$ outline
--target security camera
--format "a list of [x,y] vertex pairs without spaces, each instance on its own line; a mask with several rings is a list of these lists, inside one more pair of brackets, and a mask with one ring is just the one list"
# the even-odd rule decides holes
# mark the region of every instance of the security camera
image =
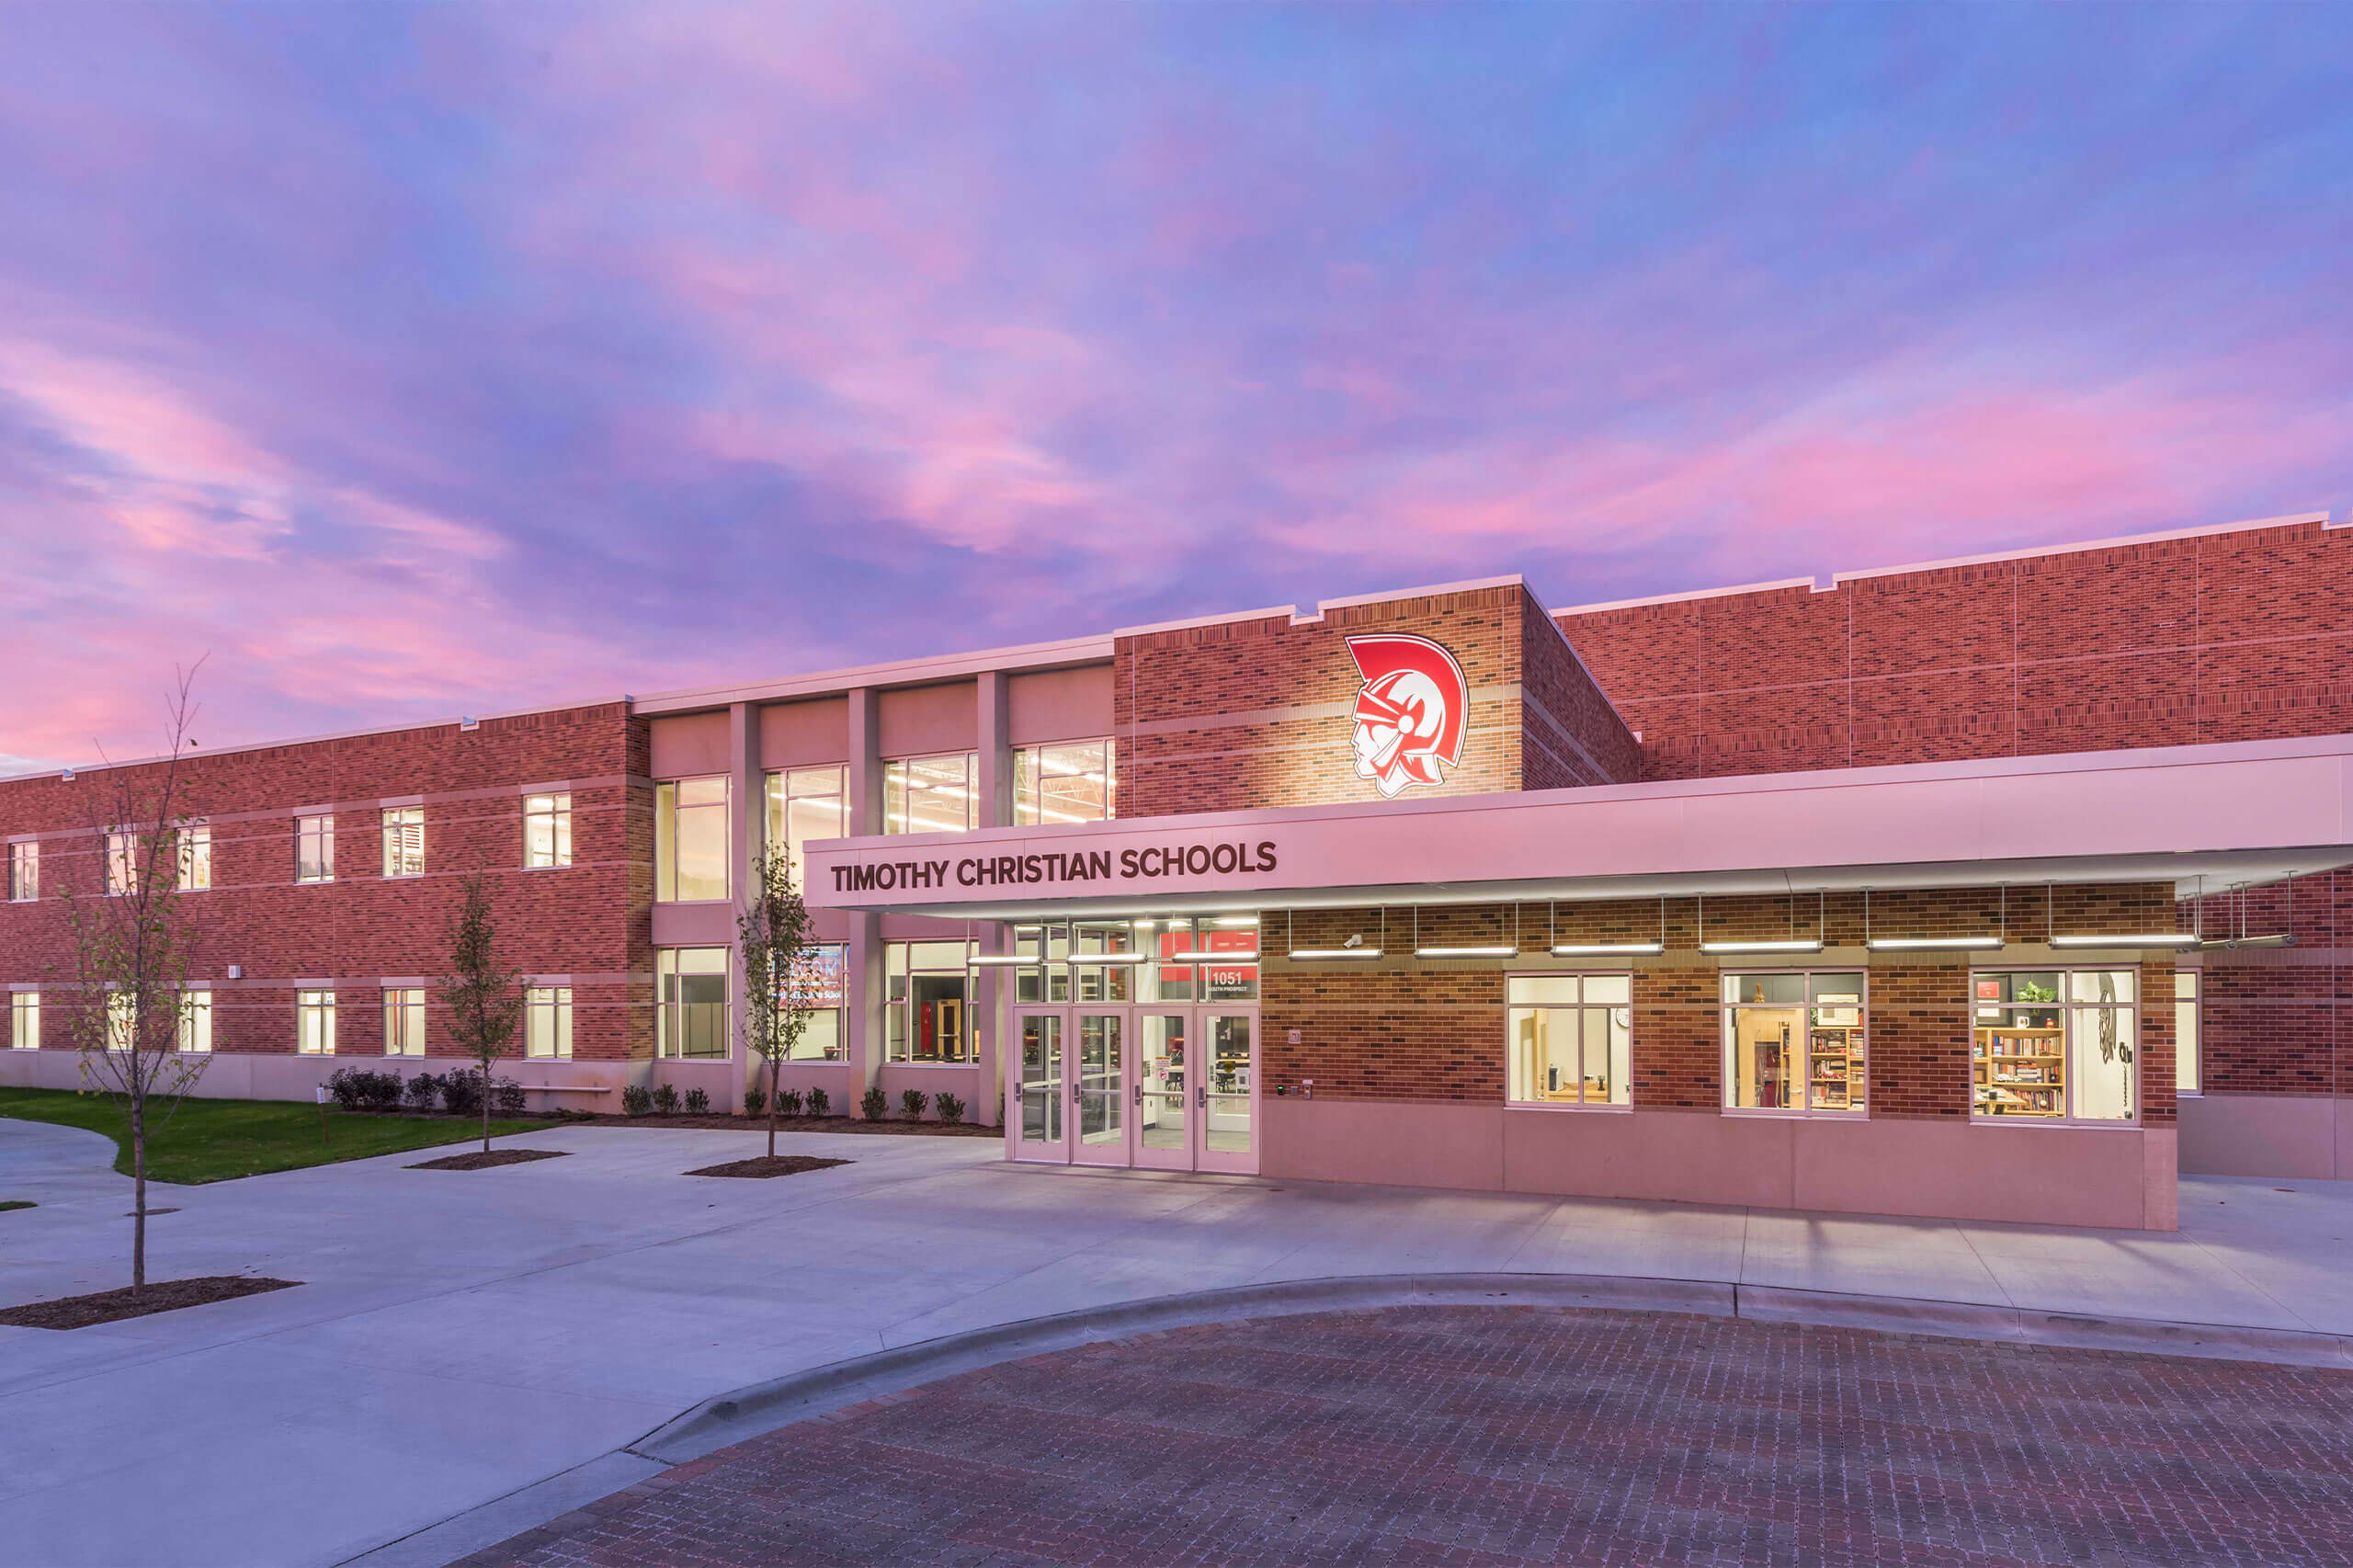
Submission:
[[1358,933],[1350,935],[1342,944],[1344,949],[1353,949],[1361,948],[1363,941],[1362,935]]

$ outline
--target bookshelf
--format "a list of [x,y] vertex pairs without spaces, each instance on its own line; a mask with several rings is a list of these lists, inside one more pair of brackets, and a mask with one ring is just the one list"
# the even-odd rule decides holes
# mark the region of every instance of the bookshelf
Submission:
[[2063,1028],[2055,1024],[2049,1026],[1980,1026],[1975,1029],[1972,1054],[1972,1088],[1977,1108],[1981,1115],[2059,1118],[2065,1116],[2065,1067]]

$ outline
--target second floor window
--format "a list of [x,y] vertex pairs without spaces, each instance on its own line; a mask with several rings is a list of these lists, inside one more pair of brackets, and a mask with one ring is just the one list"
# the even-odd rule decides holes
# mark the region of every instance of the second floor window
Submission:
[[181,891],[202,891],[212,886],[211,833],[208,824],[196,823],[183,825],[177,832],[178,886]]
[[567,792],[526,795],[524,799],[524,863],[527,869],[565,868],[573,863],[572,835],[572,796]]
[[335,820],[330,814],[298,816],[296,827],[297,869],[296,881],[301,882],[328,882],[334,881]]
[[528,987],[526,993],[526,1054],[528,1058],[569,1060],[573,1055],[573,989],[568,986],[553,987]]
[[389,879],[423,876],[425,869],[425,815],[421,805],[385,809],[382,813],[383,875]]
[[9,879],[8,896],[12,902],[31,902],[40,897],[40,846],[37,841],[16,842],[9,845]]
[[786,846],[795,888],[805,890],[804,846],[809,840],[846,836],[848,831],[845,767],[835,765],[768,773],[766,784],[766,843]]
[[1014,755],[1015,822],[1019,825],[1030,825],[1108,820],[1114,814],[1114,743],[1108,738],[1018,748]]
[[729,897],[728,780],[722,776],[665,782],[656,786],[656,901],[671,903],[722,901]]
[[885,765],[884,831],[890,835],[968,831],[979,826],[978,753],[967,752],[892,760]]
[[300,1054],[317,1055],[334,1054],[335,1043],[335,994],[332,991],[305,990],[297,992],[297,1048]]
[[392,988],[383,992],[384,1049],[387,1055],[423,1057],[426,1053],[426,992],[420,988]]
[[213,996],[210,990],[196,990],[183,993],[177,1027],[176,1046],[180,1051],[208,1055],[213,1050]]
[[131,892],[136,875],[136,834],[130,829],[108,830],[106,835],[105,857],[106,892],[110,896],[125,895]]

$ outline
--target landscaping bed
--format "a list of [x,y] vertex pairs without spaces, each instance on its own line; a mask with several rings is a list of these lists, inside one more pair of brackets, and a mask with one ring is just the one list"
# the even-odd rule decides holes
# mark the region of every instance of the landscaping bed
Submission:
[[467,1171],[564,1157],[570,1151],[537,1149],[500,1149],[489,1151],[476,1150],[463,1154],[447,1156],[405,1166],[406,1169]]
[[135,1294],[129,1287],[0,1310],[0,1325],[66,1330],[119,1321],[289,1288],[300,1282],[244,1276],[212,1276],[148,1284]]
[[765,1178],[794,1175],[854,1163],[849,1161],[798,1155],[762,1156],[725,1163],[686,1172],[688,1176],[712,1177]]

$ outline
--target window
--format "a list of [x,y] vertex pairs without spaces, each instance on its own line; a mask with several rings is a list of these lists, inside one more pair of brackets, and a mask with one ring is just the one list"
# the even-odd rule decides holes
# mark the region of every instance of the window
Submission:
[[176,833],[178,888],[182,891],[205,891],[212,886],[211,833],[208,824],[191,823],[181,826]]
[[297,817],[297,882],[328,882],[334,880],[335,827],[333,815],[321,814]]
[[2177,969],[2175,972],[2175,1049],[2177,1093],[2195,1095],[2200,1093],[2200,971],[2194,969]]
[[323,1055],[335,1053],[335,994],[333,991],[303,990],[297,993],[297,1048],[300,1054]]
[[1507,979],[1509,1071],[1507,1098],[1516,1103],[1547,1106],[1580,1105],[1630,1106],[1631,974],[1512,976]]
[[138,1012],[134,999],[131,995],[117,994],[108,997],[106,1028],[108,1051],[130,1052],[135,1049],[138,1034]]
[[1972,973],[1972,1115],[1981,1119],[2090,1122],[2131,1121],[2136,1119],[2136,969],[2125,968]]
[[801,965],[781,987],[780,1004],[802,1006],[810,1010],[806,1025],[791,1053],[792,1061],[840,1061],[847,1059],[841,1014],[846,1002],[847,947],[842,944],[817,944],[808,949]]
[[1019,748],[1014,754],[1015,821],[1021,825],[1108,820],[1114,815],[1114,744],[1109,738]]
[[526,1054],[527,1058],[569,1060],[573,1054],[573,989],[568,986],[526,988]]
[[1866,1109],[1865,975],[1856,971],[1729,974],[1722,976],[1725,1106],[1730,1109],[1814,1114],[1859,1113]]
[[40,1044],[40,997],[37,991],[17,991],[10,994],[9,1020],[9,1043],[14,1050],[38,1050]]
[[136,873],[136,834],[129,829],[108,830],[106,835],[105,857],[106,892],[109,896],[124,896],[132,891]]
[[40,846],[37,841],[12,843],[9,846],[9,897],[12,902],[29,902],[39,899],[40,873]]
[[730,1053],[727,978],[730,949],[723,948],[660,949],[656,953],[659,1006],[657,1011],[657,1051],[665,1058],[726,1058]]
[[673,903],[722,901],[729,896],[728,811],[728,780],[722,776],[658,784],[656,788],[656,901]]
[[212,994],[208,990],[187,991],[182,995],[177,1024],[176,1049],[184,1052],[208,1054],[211,1052],[213,1037],[212,1025],[213,1003]]
[[[1259,918],[1254,915],[1222,915],[1014,926],[1010,952],[1036,960],[1013,969],[1015,1002],[1248,1002],[1258,998]],[[1142,961],[1104,963],[1090,958],[1132,952],[1145,955]]]
[[966,831],[979,826],[978,754],[966,752],[890,761],[885,766],[885,834],[903,834]]
[[766,775],[766,841],[769,846],[785,845],[795,888],[805,888],[803,846],[810,840],[846,836],[848,832],[846,767],[835,766],[790,769]]
[[383,992],[383,1028],[384,1051],[387,1055],[421,1057],[426,1054],[426,993],[421,988],[391,988]]
[[572,842],[572,798],[568,792],[526,795],[523,800],[524,862],[527,869],[568,867],[573,863]]
[[967,1005],[970,942],[961,940],[886,944],[886,1062],[960,1064],[972,1060],[972,1023]]
[[383,876],[389,878],[422,877],[425,869],[424,813],[422,806],[389,808],[382,811]]

